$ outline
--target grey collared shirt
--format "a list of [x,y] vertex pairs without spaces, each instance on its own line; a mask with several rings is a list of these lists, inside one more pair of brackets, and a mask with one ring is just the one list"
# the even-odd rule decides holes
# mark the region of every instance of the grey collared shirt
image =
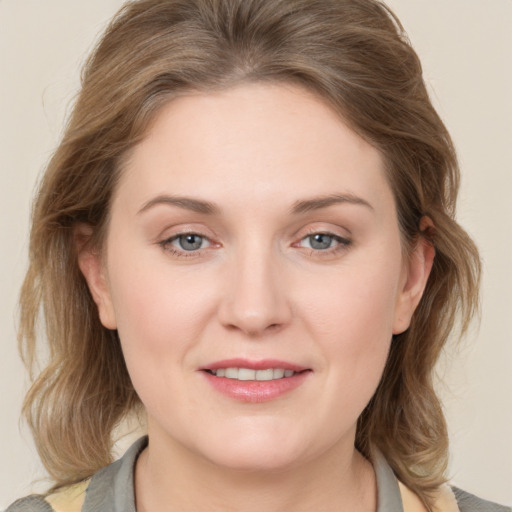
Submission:
[[[115,512],[136,512],[134,500],[133,473],[136,458],[147,445],[147,438],[142,438],[135,443],[119,461],[97,473],[93,478],[88,488],[82,512],[110,511]],[[377,454],[374,461],[378,493],[378,507],[377,512],[403,512],[402,501],[396,477],[389,466],[381,455]]]
[[[134,467],[138,456],[147,445],[148,441],[147,437],[143,437],[133,444],[121,459],[97,472],[92,478],[87,490],[82,512],[136,512],[134,492]],[[373,463],[376,476],[378,499],[377,512],[404,512],[397,479],[384,457],[377,453],[374,458]],[[458,489],[453,489],[461,512],[511,512],[510,508],[501,506],[475,497]],[[51,506],[40,496],[29,496],[14,503],[4,512],[54,512]]]

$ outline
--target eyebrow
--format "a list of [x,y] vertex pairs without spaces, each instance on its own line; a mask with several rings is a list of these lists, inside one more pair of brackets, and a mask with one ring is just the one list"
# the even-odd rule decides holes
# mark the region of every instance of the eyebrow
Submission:
[[[331,194],[297,201],[292,205],[291,212],[293,215],[302,214],[332,206],[338,204],[350,204],[363,206],[373,211],[373,206],[367,201],[359,197],[352,194]],[[209,215],[219,214],[220,210],[216,205],[210,202],[183,196],[160,195],[146,202],[138,212],[140,214],[158,205],[165,205],[174,206],[197,213]]]
[[329,207],[330,206],[338,204],[350,204],[363,206],[373,211],[375,210],[369,202],[362,198],[352,194],[331,194],[333,195],[328,195],[316,197],[309,199],[296,201],[293,205],[291,210],[293,214],[301,214]]
[[176,206],[180,208],[202,214],[207,214],[211,215],[220,213],[217,206],[210,202],[193,198],[180,196],[176,196],[160,195],[146,202],[138,212],[140,214],[157,205],[163,205]]

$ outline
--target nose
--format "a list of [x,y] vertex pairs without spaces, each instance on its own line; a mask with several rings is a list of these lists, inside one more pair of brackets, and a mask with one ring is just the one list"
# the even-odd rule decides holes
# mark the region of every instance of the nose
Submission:
[[238,330],[251,337],[256,337],[280,330],[288,324],[292,317],[292,311],[288,297],[284,278],[277,261],[277,257],[272,255],[272,249],[263,250],[256,248],[240,250],[229,265],[228,278],[226,282],[218,312],[220,323],[230,330]]

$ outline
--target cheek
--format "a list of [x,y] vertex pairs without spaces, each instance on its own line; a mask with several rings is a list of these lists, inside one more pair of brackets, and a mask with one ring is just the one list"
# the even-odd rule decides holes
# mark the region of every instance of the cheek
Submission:
[[393,322],[400,270],[398,266],[368,265],[348,269],[333,275],[322,294],[312,288],[304,296],[304,327],[322,348],[324,355],[323,365],[329,374],[333,387],[340,390],[339,403],[351,403],[354,408],[355,416],[359,414],[373,394],[381,377],[386,361],[392,337]]
[[344,340],[356,350],[363,349],[369,344],[378,343],[383,339],[391,338],[395,308],[397,299],[400,270],[398,265],[387,266],[371,264],[345,268],[333,271],[329,276],[328,282],[323,286],[311,286],[301,291],[301,301],[305,312],[303,316],[307,321],[309,329],[316,331],[319,336],[334,340]]
[[184,348],[194,342],[206,320],[213,314],[212,293],[204,279],[199,280],[193,272],[171,270],[164,258],[142,251],[138,256],[132,252],[133,257],[128,260],[119,257],[113,252],[109,272],[112,296],[119,334],[126,357],[153,359],[157,362],[163,358],[177,360],[183,356]]
[[144,265],[139,260],[139,267],[135,266],[129,269],[118,266],[112,273],[113,299],[121,345],[130,377],[140,398],[148,410],[154,415],[165,417],[169,414],[169,402],[173,403],[172,410],[188,410],[197,397],[191,397],[183,392],[196,370],[191,357],[200,343],[202,332],[211,314],[211,294],[206,292],[203,284],[189,276],[181,276],[175,273],[170,274],[167,268],[157,265]]

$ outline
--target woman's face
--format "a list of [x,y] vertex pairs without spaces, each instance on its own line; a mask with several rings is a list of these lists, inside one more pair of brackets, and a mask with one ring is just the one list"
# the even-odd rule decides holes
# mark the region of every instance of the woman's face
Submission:
[[352,452],[357,419],[375,391],[384,367],[392,335],[406,329],[428,273],[429,248],[421,244],[406,264],[403,258],[396,211],[379,152],[348,128],[333,111],[313,95],[295,86],[252,84],[210,94],[192,93],[171,102],[161,111],[145,139],[132,151],[114,197],[104,255],[82,254],[80,260],[105,326],[118,330],[129,373],[147,412],[151,441],[227,467],[243,469],[283,468],[330,454]]

